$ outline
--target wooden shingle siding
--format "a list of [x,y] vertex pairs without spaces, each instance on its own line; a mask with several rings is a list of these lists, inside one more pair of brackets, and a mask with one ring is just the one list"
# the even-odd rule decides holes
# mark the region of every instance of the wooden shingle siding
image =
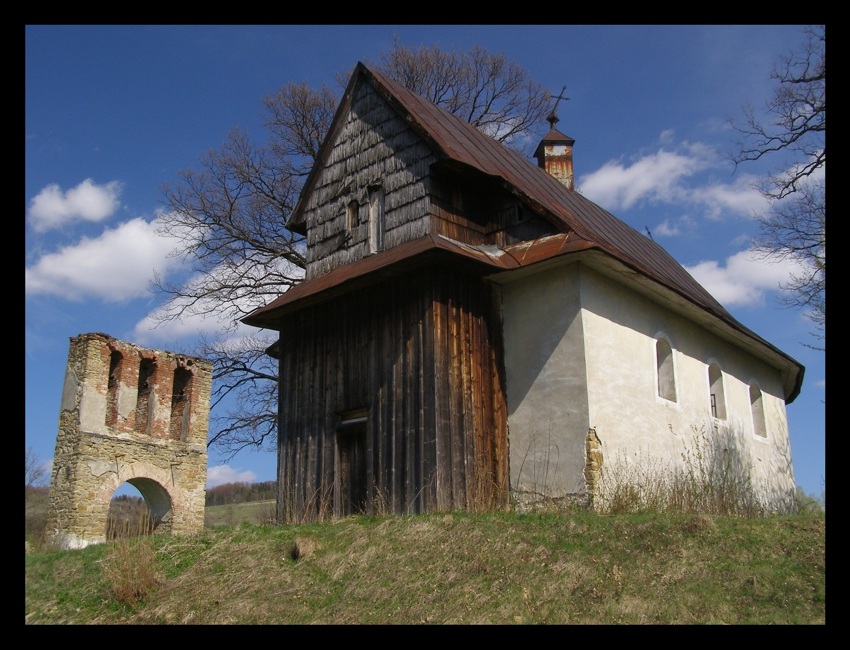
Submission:
[[502,504],[507,497],[507,422],[500,362],[500,331],[490,285],[474,276],[431,266],[403,279],[399,278],[293,314],[282,323],[279,449],[279,482],[287,488],[280,501],[301,517],[313,517],[339,511],[341,504],[337,471],[337,431],[340,413],[364,407],[368,413],[365,436],[367,507],[372,513],[386,510],[399,514],[471,507],[477,499]]
[[[306,278],[316,277],[342,265],[356,261],[369,254],[368,194],[370,186],[381,185],[384,193],[384,248],[389,248],[427,234],[429,206],[426,188],[430,165],[435,159],[429,149],[387,103],[367,84],[360,87],[353,100],[351,112],[332,147],[305,209],[308,250]],[[346,221],[347,205],[354,198],[361,204],[356,225],[349,233]]]

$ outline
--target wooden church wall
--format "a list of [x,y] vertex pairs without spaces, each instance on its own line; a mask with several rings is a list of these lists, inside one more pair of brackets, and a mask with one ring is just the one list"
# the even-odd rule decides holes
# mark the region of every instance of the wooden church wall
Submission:
[[468,171],[464,172],[443,168],[441,163],[432,173],[430,179],[430,193],[432,216],[432,232],[459,241],[473,245],[491,244],[503,247],[519,242],[554,234],[558,231],[512,194],[503,189],[499,182]]
[[[501,329],[490,285],[476,277],[435,266],[388,279],[385,283],[285,317],[281,329],[280,444],[278,517],[287,520],[346,514],[358,508],[347,501],[346,473],[359,472],[366,512],[416,513],[506,503],[508,491],[507,421],[501,353]],[[359,414],[365,413],[365,423],[357,424]],[[357,426],[346,427],[347,418]],[[363,436],[360,442],[347,436]]]

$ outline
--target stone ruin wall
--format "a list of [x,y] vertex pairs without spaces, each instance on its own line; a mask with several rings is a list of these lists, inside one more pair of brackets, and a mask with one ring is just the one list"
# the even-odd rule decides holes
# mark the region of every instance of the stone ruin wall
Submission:
[[51,480],[47,535],[60,548],[79,548],[106,540],[106,520],[113,492],[126,481],[138,488],[151,511],[157,533],[191,534],[203,529],[207,464],[207,439],[213,365],[205,360],[169,352],[142,348],[97,332],[71,338]]

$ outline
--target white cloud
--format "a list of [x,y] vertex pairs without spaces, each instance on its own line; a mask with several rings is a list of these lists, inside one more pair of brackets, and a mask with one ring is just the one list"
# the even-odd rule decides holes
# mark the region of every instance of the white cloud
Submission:
[[680,154],[662,149],[656,153],[645,156],[628,166],[615,161],[608,162],[598,170],[582,177],[580,184],[584,195],[610,210],[629,209],[640,201],[662,202],[667,203],[684,200],[686,193],[681,180],[706,168],[707,163],[702,156]]
[[662,131],[659,137],[659,141],[665,143],[669,143],[673,142],[675,131],[674,129],[669,129]]
[[235,483],[239,482],[252,483],[256,481],[256,474],[252,471],[248,470],[240,471],[235,470],[227,465],[220,465],[208,468],[206,489],[212,488],[227,483]]
[[[675,151],[664,149],[641,157],[630,164],[624,164],[618,161],[610,161],[596,171],[581,177],[579,184],[583,195],[612,211],[630,209],[643,202],[655,204],[682,204],[696,206],[703,210],[708,218],[717,219],[726,214],[750,217],[763,211],[766,207],[765,199],[752,187],[756,177],[740,174],[731,183],[709,182],[699,174],[722,165],[722,159],[707,146],[701,143],[682,143]],[[669,141],[671,132],[663,132],[662,140]]]
[[69,300],[78,301],[89,298],[96,298],[106,302],[120,302],[148,295],[148,287],[155,269],[162,275],[179,268],[179,259],[169,256],[174,247],[174,241],[158,234],[155,222],[149,223],[137,217],[113,229],[107,229],[97,238],[82,238],[78,243],[41,256],[33,265],[25,269],[25,290],[27,295],[51,295]]
[[654,227],[651,232],[653,236],[672,237],[676,237],[686,233],[691,233],[695,231],[697,227],[696,221],[688,215],[684,215],[675,220],[666,219]]
[[[227,303],[222,303],[220,295],[212,294],[200,299],[178,298],[171,303],[161,305],[147,315],[135,325],[134,335],[139,342],[146,345],[163,341],[167,342],[199,335],[226,335],[231,341],[237,341],[247,336],[263,336],[260,330],[252,326],[234,323],[256,309],[269,303],[279,295],[258,295],[250,286],[243,286],[238,294],[235,289],[228,294]],[[255,277],[257,286],[264,284],[267,268],[253,265],[246,261],[239,265],[222,264],[209,272],[196,274],[187,280],[183,287],[187,293],[204,293],[204,287],[226,286],[231,287],[237,284],[246,284],[246,280]],[[279,258],[276,263],[281,274],[290,277],[303,277],[303,270],[295,267]],[[166,318],[179,312],[183,308],[179,318]]]
[[[255,337],[262,334],[260,329],[239,323],[234,327],[230,320],[223,319],[216,315],[188,314],[179,319],[169,320],[160,319],[164,312],[163,308],[158,308],[147,315],[134,326],[134,341],[141,345],[153,345],[195,338],[202,336],[212,337],[223,336],[232,341],[238,341],[248,336]],[[269,340],[269,345],[276,340],[277,336]]]
[[716,261],[703,261],[686,269],[713,297],[726,307],[746,305],[763,305],[766,292],[779,291],[781,286],[787,283],[792,274],[801,272],[798,263],[789,260],[781,261],[767,261],[759,258],[750,250],[745,250],[727,258],[725,268]]
[[51,184],[42,189],[30,202],[28,213],[29,221],[36,232],[43,232],[79,220],[93,222],[100,222],[110,217],[119,208],[119,199],[123,184],[115,180],[104,185],[97,185],[90,179],[86,179],[77,186],[63,193],[58,184]]
[[704,207],[707,217],[715,220],[720,218],[725,214],[733,213],[742,216],[750,217],[762,213],[768,206],[764,197],[753,187],[754,177],[746,175],[737,177],[734,183],[721,184],[716,183],[703,187],[695,188],[689,191],[687,200]]

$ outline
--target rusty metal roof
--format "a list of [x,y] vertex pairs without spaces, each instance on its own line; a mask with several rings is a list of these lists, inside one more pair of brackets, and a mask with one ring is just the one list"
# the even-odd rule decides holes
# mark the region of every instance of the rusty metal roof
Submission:
[[541,261],[569,253],[588,249],[590,244],[573,233],[564,233],[526,242],[502,249],[492,245],[476,246],[457,241],[441,235],[426,235],[382,252],[336,268],[322,275],[294,286],[268,305],[258,309],[242,319],[245,324],[278,330],[280,317],[309,305],[324,301],[356,287],[372,283],[384,273],[396,274],[402,269],[420,265],[442,257],[457,265],[462,264],[478,267],[483,275],[525,267]]
[[[570,190],[541,168],[481,132],[468,123],[365,65],[358,63],[314,168],[305,183],[302,198],[308,194],[340,123],[358,83],[370,83],[430,146],[438,158],[462,165],[500,180],[504,186],[565,234],[570,233],[570,247],[550,250],[549,256],[564,254],[567,250],[596,248],[678,294],[693,305],[707,312],[760,345],[764,346],[797,367],[796,376],[786,388],[786,401],[791,402],[800,391],[804,369],[800,364],[740,323],[715,299],[661,246],[580,194]],[[475,259],[501,270],[507,270],[509,262],[488,258],[481,247],[472,247],[438,237],[426,237],[340,268],[296,286],[266,307],[259,309],[242,320],[247,324],[277,329],[273,319],[296,307],[295,302],[312,295],[312,301],[332,287],[338,290],[360,276],[431,250],[440,250]],[[287,226],[299,232],[304,226],[299,201]],[[554,244],[547,240],[534,249],[533,262],[541,261],[541,252]]]

